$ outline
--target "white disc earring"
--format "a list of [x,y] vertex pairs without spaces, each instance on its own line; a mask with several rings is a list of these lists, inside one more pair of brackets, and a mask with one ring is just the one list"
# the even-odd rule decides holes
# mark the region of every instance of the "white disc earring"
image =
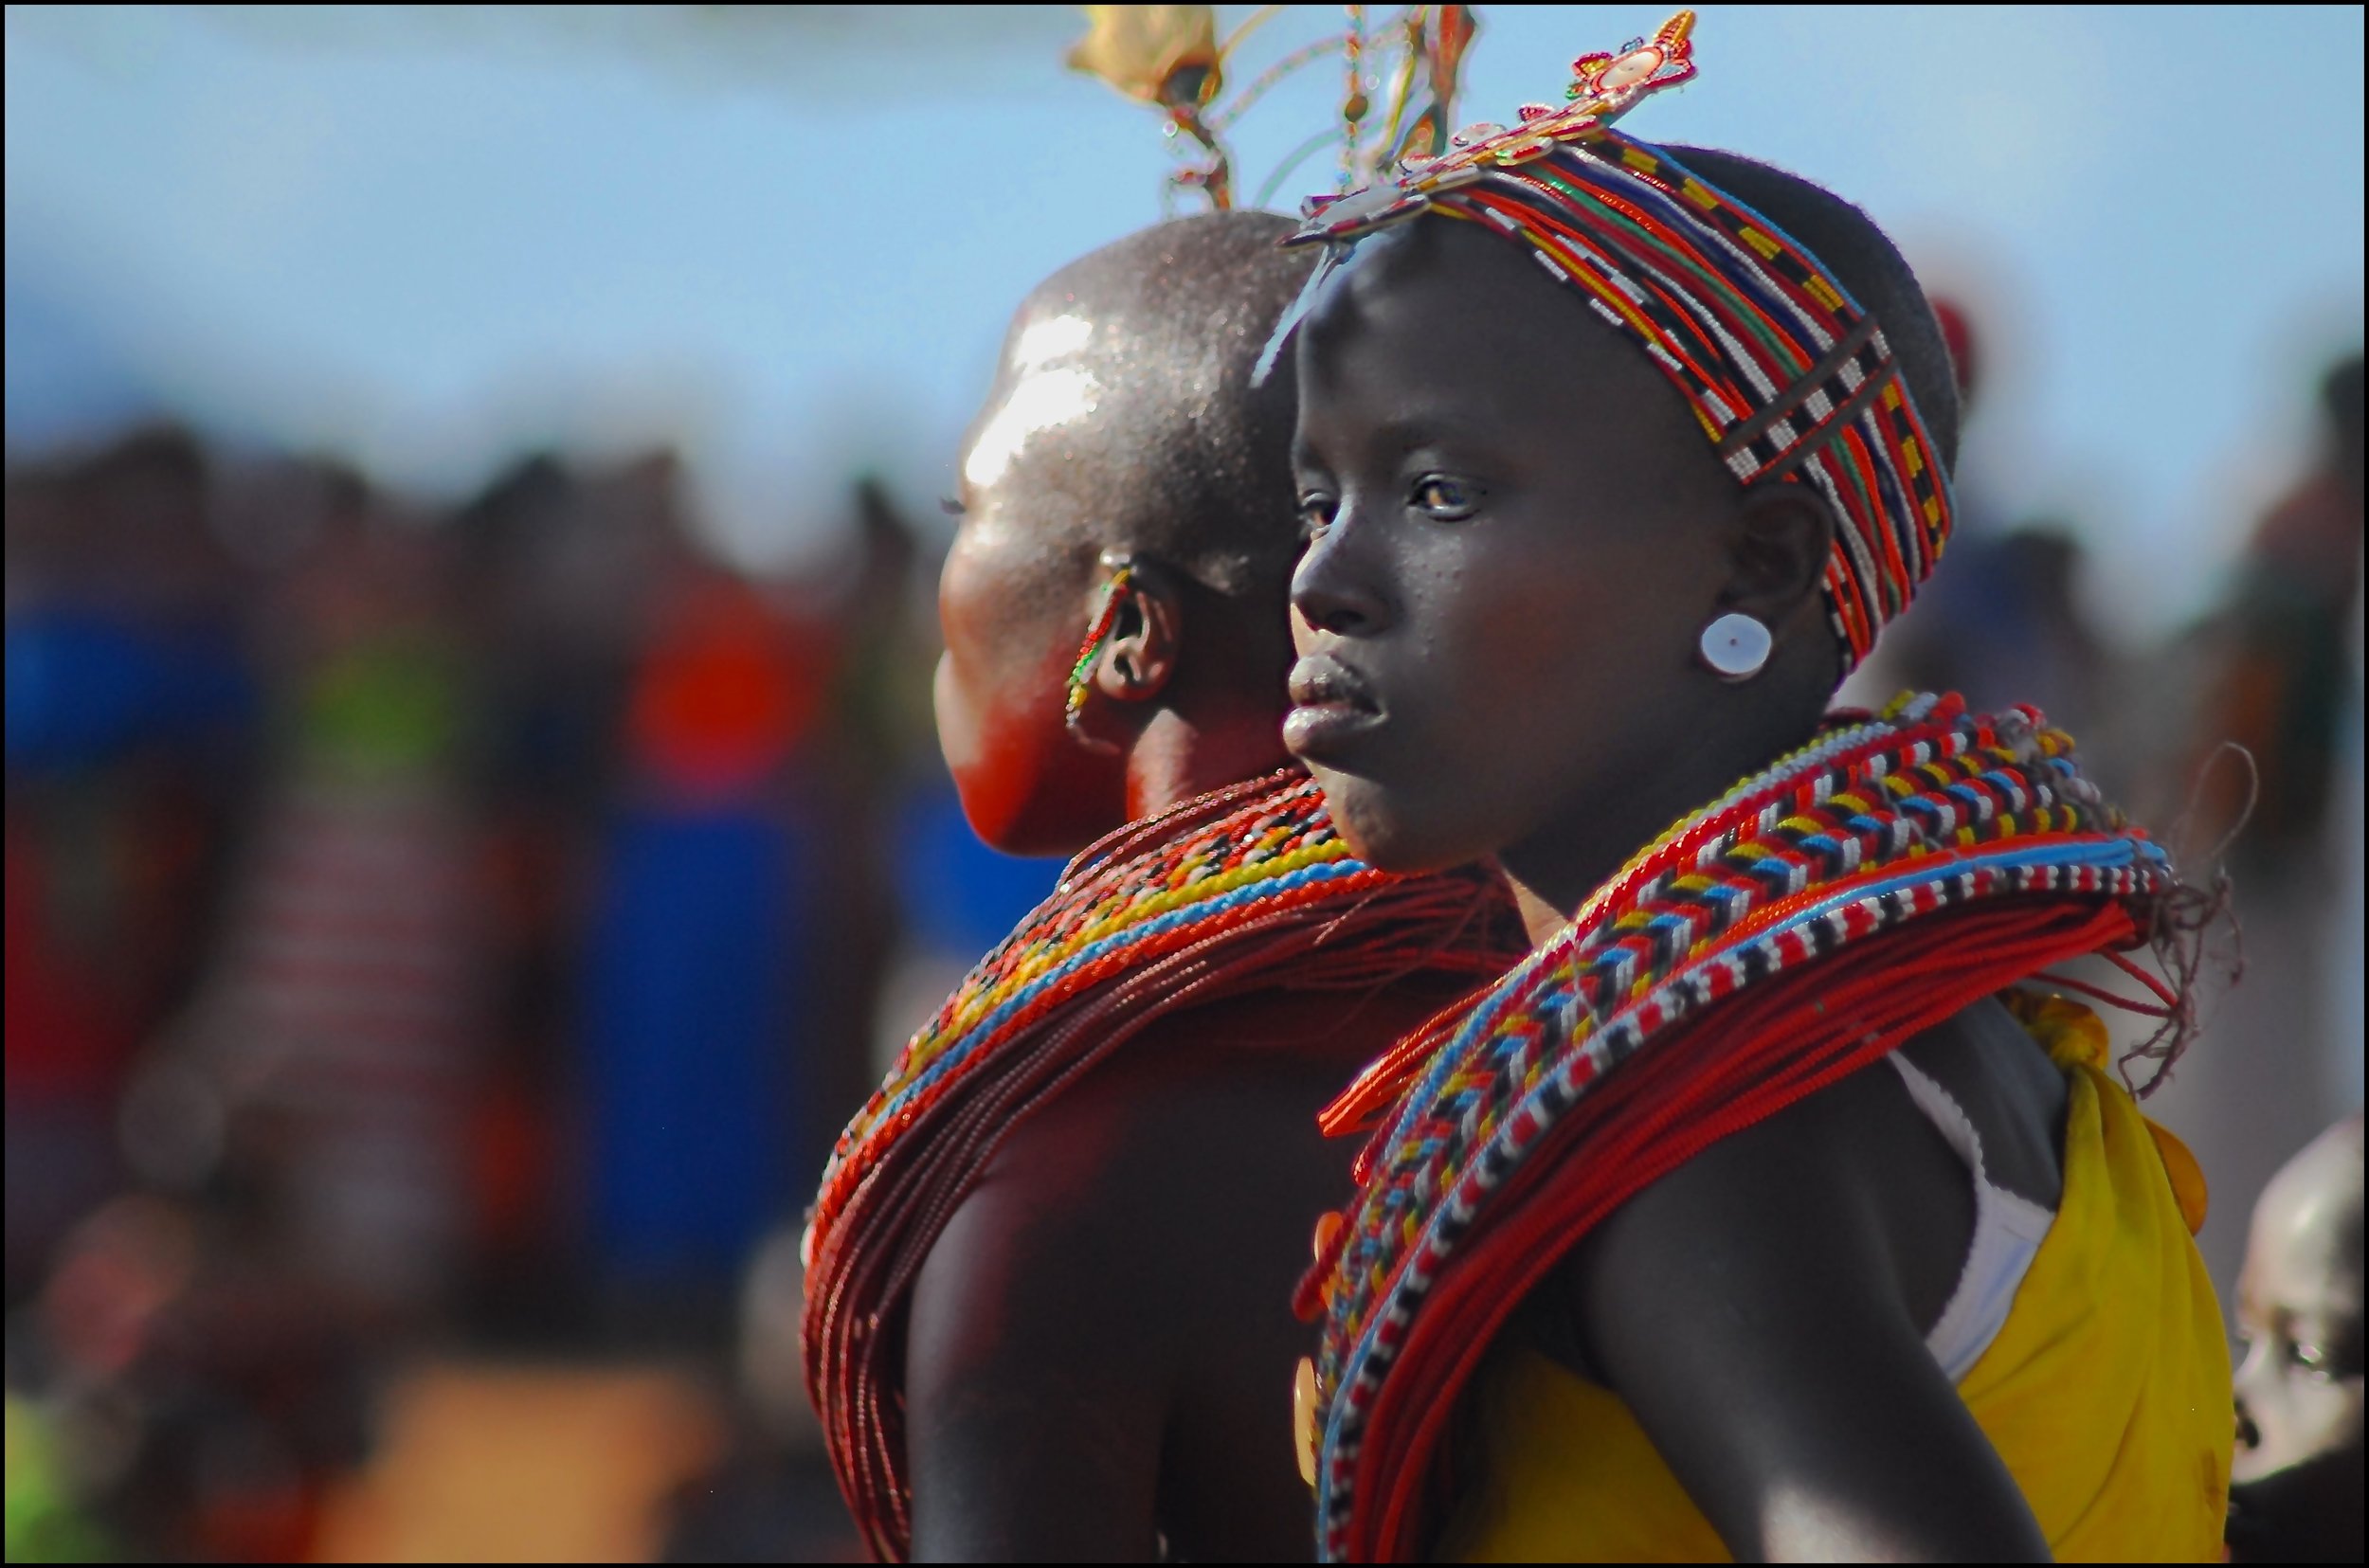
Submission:
[[1773,647],[1773,638],[1766,625],[1754,617],[1741,613],[1727,613],[1711,622],[1702,632],[1699,644],[1702,660],[1725,680],[1741,681],[1754,677],[1765,665]]

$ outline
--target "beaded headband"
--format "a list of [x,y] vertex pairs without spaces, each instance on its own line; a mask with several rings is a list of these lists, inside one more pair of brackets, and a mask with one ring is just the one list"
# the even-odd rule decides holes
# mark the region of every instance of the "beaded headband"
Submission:
[[1330,272],[1364,236],[1429,212],[1482,224],[1528,246],[1549,276],[1579,292],[1599,317],[1640,345],[1687,400],[1724,463],[1742,484],[1805,482],[1825,495],[1841,519],[1823,587],[1847,668],[1866,657],[1882,626],[1902,612],[1939,557],[1952,525],[1948,482],[1881,329],[1812,253],[1753,209],[1693,174],[1668,153],[1615,133],[1610,124],[1650,94],[1692,79],[1692,11],[1680,10],[1651,38],[1576,60],[1565,106],[1524,105],[1516,126],[1476,125],[1455,135],[1442,155],[1402,159],[1395,176],[1345,196],[1311,197],[1288,245],[1327,244],[1328,254],[1270,343],[1262,375]]

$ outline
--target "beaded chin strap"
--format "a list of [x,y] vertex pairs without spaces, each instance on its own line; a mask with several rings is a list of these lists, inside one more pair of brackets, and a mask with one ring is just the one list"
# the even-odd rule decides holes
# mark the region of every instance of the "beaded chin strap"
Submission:
[[1650,38],[1576,60],[1565,106],[1524,105],[1514,127],[1477,124],[1456,135],[1440,156],[1402,158],[1394,175],[1347,195],[1311,197],[1288,245],[1325,244],[1328,253],[1271,341],[1256,374],[1262,379],[1330,272],[1364,236],[1429,212],[1479,224],[1527,246],[1548,275],[1579,293],[1596,315],[1640,346],[1687,399],[1720,459],[1741,483],[1807,482],[1828,497],[1841,521],[1823,584],[1831,619],[1850,666],[1866,657],[1883,624],[1901,613],[1938,558],[1952,525],[1948,483],[1877,320],[1858,306],[1817,257],[1754,210],[1694,174],[1668,153],[1615,133],[1611,123],[1652,94],[1693,78],[1692,11],[1681,10]]

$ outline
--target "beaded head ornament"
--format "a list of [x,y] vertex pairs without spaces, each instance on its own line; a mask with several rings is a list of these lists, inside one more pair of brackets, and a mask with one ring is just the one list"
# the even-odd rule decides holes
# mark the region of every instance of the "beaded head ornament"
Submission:
[[1347,195],[1311,197],[1289,245],[1325,244],[1329,252],[1268,347],[1263,374],[1332,270],[1360,238],[1427,213],[1474,222],[1528,247],[1544,269],[1608,324],[1639,345],[1685,397],[1719,458],[1741,484],[1808,483],[1828,497],[1840,521],[1822,587],[1847,669],[1867,655],[1882,626],[1903,610],[1938,558],[1952,525],[1948,482],[1881,328],[1814,254],[1753,209],[1695,175],[1669,153],[1614,132],[1612,123],[1652,94],[1693,78],[1693,12],[1681,9],[1650,38],[1577,59],[1564,106],[1524,105],[1513,127],[1481,123],[1456,134],[1440,155],[1402,157],[1392,175]]
[[[1224,102],[1219,99],[1243,42],[1286,8],[1265,5],[1221,41],[1213,7],[1199,5],[1088,5],[1089,32],[1067,55],[1067,63],[1160,112],[1170,143],[1188,158],[1167,177],[1166,193],[1197,189],[1220,210],[1235,206],[1234,159],[1227,135],[1248,109],[1287,78],[1327,56],[1339,56],[1346,77],[1338,124],[1312,135],[1283,160],[1251,204],[1262,207],[1293,171],[1329,141],[1340,144],[1343,190],[1373,179],[1395,159],[1442,152],[1462,62],[1477,28],[1470,6],[1405,6],[1370,27],[1365,5],[1346,5],[1346,27],[1280,55]],[[1381,122],[1367,134],[1378,102]]]

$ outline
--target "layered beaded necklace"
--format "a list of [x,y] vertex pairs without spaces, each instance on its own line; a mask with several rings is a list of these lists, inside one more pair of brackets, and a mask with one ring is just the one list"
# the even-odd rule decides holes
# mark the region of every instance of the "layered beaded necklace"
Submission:
[[805,1236],[809,1291],[803,1327],[809,1390],[822,1411],[834,1469],[877,1554],[901,1559],[909,1543],[901,1414],[901,1307],[920,1264],[1003,1138],[1028,1114],[1161,1015],[1264,988],[1355,993],[1426,970],[1480,982],[1502,974],[1522,951],[1518,925],[1501,882],[1477,871],[1409,878],[1383,874],[1352,857],[1333,828],[1315,783],[1293,768],[1207,795],[1112,836],[1074,860],[1054,893],[977,965],[899,1055],[884,1082],[842,1135],[828,1164]]
[[[1397,1106],[1359,1161],[1359,1197],[1302,1289],[1302,1309],[1326,1315],[1314,1393],[1323,1426],[1316,1474],[1321,1544],[1328,1559],[1403,1556],[1418,1538],[1421,1475],[1474,1348],[1552,1261],[1618,1202],[1705,1145],[1864,1063],[1980,997],[2078,953],[2141,945],[2177,880],[2165,852],[2122,818],[2077,770],[2070,739],[2027,707],[1992,718],[1967,714],[1956,697],[1905,696],[1879,717],[1840,726],[1673,826],[1590,897],[1566,928],[1491,990],[1438,1049],[1381,1063],[1327,1115],[1336,1126]],[[1595,1102],[1608,1078],[1621,1093]],[[1552,1169],[1528,1167],[1546,1148]]]

